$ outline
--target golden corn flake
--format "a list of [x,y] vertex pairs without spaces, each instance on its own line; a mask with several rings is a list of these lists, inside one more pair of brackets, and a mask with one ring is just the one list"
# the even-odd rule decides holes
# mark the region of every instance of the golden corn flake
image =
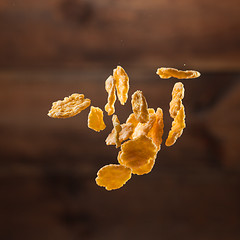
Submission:
[[[131,123],[127,123],[125,124],[121,124],[121,130],[119,134],[119,139],[120,143],[130,138],[133,132],[133,124]],[[113,128],[112,132],[109,134],[106,140],[106,144],[109,145],[116,145],[116,142],[115,133],[116,135],[115,131],[117,131]]]
[[181,71],[183,70],[178,70],[174,68],[169,68],[161,67],[163,68],[158,68],[156,73],[161,77],[159,78],[165,79],[169,79],[167,78],[173,77],[179,79],[185,79],[196,78],[200,76],[200,73],[197,71],[191,70]]
[[145,123],[138,123],[137,127],[134,130],[134,134],[133,132],[132,138],[136,138],[142,135],[147,135],[149,131],[150,131],[154,124],[156,119],[155,113],[151,113],[153,114],[149,114],[149,120]]
[[156,157],[157,149],[155,145],[152,141],[151,139],[144,135],[137,138],[128,141],[122,144],[121,149],[121,150],[118,155],[118,160],[120,164],[125,166],[131,168],[133,173],[138,174],[138,170],[142,168],[142,167],[150,162],[150,159],[155,159]]
[[113,77],[114,76],[109,76],[107,80],[105,82],[105,88],[108,94],[108,102],[105,106],[105,111],[108,112],[108,115],[112,115],[115,111],[115,107],[114,106],[116,99],[115,89],[116,81]]
[[116,81],[116,86],[118,99],[123,106],[126,102],[128,98],[129,84],[129,78],[125,71],[121,66],[117,66],[117,68],[113,70],[113,77]]
[[111,164],[103,167],[98,171],[96,181],[97,185],[101,186],[106,188],[106,190],[112,190],[121,188],[131,177],[131,169],[121,165]]
[[141,123],[146,123],[149,119],[148,106],[146,100],[141,91],[137,90],[132,96],[132,100],[131,102],[132,104],[132,108],[133,112],[135,115],[136,120]]
[[113,125],[114,129],[114,140],[116,143],[116,148],[118,148],[121,144],[119,138],[119,134],[122,128],[120,124],[120,120],[119,122],[117,115],[113,115],[112,120]]
[[152,139],[158,150],[159,152],[162,141],[163,130],[164,126],[163,117],[163,112],[161,108],[157,108],[157,110],[155,114],[156,118],[156,120],[153,125],[153,126],[150,131],[149,130],[148,137],[150,137]]
[[92,106],[91,107],[88,117],[88,127],[98,132],[105,129],[106,127],[106,126],[103,120],[103,112],[100,108]]
[[170,131],[168,135],[168,137],[165,143],[166,146],[172,146],[176,141],[182,134],[183,133],[183,129],[186,127],[185,122],[185,115],[184,106],[182,105],[180,110],[178,111],[177,115],[172,123],[172,126]]
[[170,107],[169,112],[171,117],[174,118],[175,118],[177,114],[180,109],[182,104],[182,100],[184,97],[184,87],[182,83],[180,82],[176,82],[174,86],[172,92],[172,99],[170,103]]
[[83,94],[79,94],[75,93],[68,97],[65,97],[64,100],[60,100],[55,102],[53,102],[52,107],[48,114],[49,117],[56,118],[67,118],[72,117],[80,113],[81,111],[85,109],[91,104],[91,100],[89,99],[84,99],[84,95]]

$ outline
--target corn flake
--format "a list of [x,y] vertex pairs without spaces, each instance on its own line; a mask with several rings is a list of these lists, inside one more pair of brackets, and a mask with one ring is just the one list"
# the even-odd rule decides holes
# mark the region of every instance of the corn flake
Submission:
[[98,132],[105,129],[106,127],[106,126],[103,120],[103,112],[100,108],[92,106],[91,107],[88,117],[88,127]]
[[151,138],[156,146],[159,152],[162,141],[163,130],[164,126],[163,117],[163,112],[161,108],[157,108],[157,110],[155,114],[156,118],[156,120],[153,125],[153,126],[149,132],[147,136]]
[[128,98],[129,84],[129,78],[127,74],[124,69],[120,66],[117,66],[117,68],[113,70],[113,77],[116,81],[116,86],[118,99],[123,106],[126,102]]
[[176,141],[182,134],[183,133],[183,129],[186,127],[185,122],[185,115],[184,106],[182,105],[180,110],[178,112],[176,118],[175,116],[173,123],[172,121],[172,126],[170,131],[169,132],[168,137],[165,143],[166,146],[172,146]]
[[105,82],[105,88],[108,94],[108,101],[106,105],[105,106],[105,111],[108,112],[108,115],[112,115],[115,111],[115,107],[114,106],[116,99],[115,89],[116,81],[113,77],[114,76],[109,76]]
[[197,71],[191,70],[181,71],[183,70],[178,70],[174,68],[169,68],[161,67],[163,68],[158,68],[156,73],[161,77],[159,78],[165,79],[169,79],[167,78],[173,77],[179,79],[183,79],[198,78],[201,74]]
[[146,136],[143,135],[139,137],[128,141],[122,144],[121,149],[121,150],[118,155],[118,160],[120,164],[125,166],[131,168],[133,173],[138,174],[138,170],[143,168],[146,164],[149,164],[150,160],[151,159],[155,159],[156,157],[157,149],[155,145],[152,141],[151,139]]
[[87,108],[91,103],[91,100],[89,99],[84,99],[84,94],[79,94],[75,93],[68,97],[65,97],[64,100],[59,100],[55,102],[53,102],[52,107],[49,112],[48,115],[49,117],[56,118],[67,118],[72,117],[78,114],[83,110]]
[[180,82],[176,82],[174,86],[172,92],[172,99],[170,103],[170,107],[169,112],[171,117],[174,118],[175,118],[182,105],[182,100],[184,97],[184,87],[182,83]]
[[121,144],[119,138],[119,134],[122,128],[120,124],[120,120],[119,122],[117,115],[113,115],[112,120],[113,125],[114,129],[114,137],[113,135],[114,140],[116,143],[116,148],[118,148]]
[[141,91],[137,90],[132,96],[132,100],[131,102],[132,104],[132,108],[133,112],[135,115],[136,120],[141,123],[146,123],[149,119],[148,106],[146,100]]
[[96,181],[97,185],[101,186],[106,188],[106,190],[113,190],[121,188],[131,177],[131,169],[121,165],[111,164],[103,167],[98,171]]

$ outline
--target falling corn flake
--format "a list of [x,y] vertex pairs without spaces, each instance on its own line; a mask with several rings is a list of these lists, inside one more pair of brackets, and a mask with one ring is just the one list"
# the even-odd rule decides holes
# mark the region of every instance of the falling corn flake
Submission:
[[163,112],[161,108],[157,108],[157,110],[155,114],[156,118],[156,120],[153,125],[153,126],[149,132],[148,133],[148,137],[150,137],[153,141],[153,142],[156,146],[159,152],[162,141],[163,131],[164,126],[163,117]]
[[88,117],[88,127],[98,132],[105,129],[106,127],[106,126],[103,119],[103,112],[100,108],[92,106],[91,107]]
[[106,188],[106,190],[112,190],[121,188],[131,177],[131,169],[121,165],[114,164],[110,164],[103,167],[98,171],[96,181],[97,185],[101,186]]
[[139,174],[138,170],[142,168],[142,167],[150,162],[150,159],[156,159],[157,149],[155,145],[152,141],[151,139],[144,135],[137,138],[130,140],[129,140],[121,145],[121,150],[118,155],[118,160],[120,164],[125,166],[131,168],[133,173],[135,174]]
[[112,77],[114,76],[109,76],[105,82],[105,90],[107,91],[108,95],[108,101],[106,105],[105,106],[105,111],[108,112],[108,115],[112,115],[115,111],[115,109],[114,105],[116,100],[116,96],[115,92],[116,80]]
[[116,83],[117,95],[120,102],[123,106],[125,104],[128,98],[129,84],[129,78],[127,74],[124,69],[120,66],[117,66],[117,68],[113,70],[113,78],[115,79]]
[[183,130],[185,127],[185,114],[184,107],[182,103],[182,100],[184,96],[184,87],[182,83],[181,82],[177,82],[174,86],[172,92],[172,99],[170,103],[170,107],[169,112],[171,117],[174,118],[171,129],[169,132],[168,137],[165,143],[166,146],[172,146],[176,141],[182,134]]
[[172,92],[172,99],[170,103],[170,107],[169,112],[171,117],[174,118],[175,118],[182,105],[182,100],[184,97],[184,87],[182,83],[180,82],[176,82],[174,86]]
[[177,115],[172,123],[172,127],[168,135],[168,137],[165,143],[166,146],[172,146],[176,141],[182,134],[183,133],[183,129],[186,127],[185,122],[185,115],[184,106],[182,105],[180,110],[178,111]]
[[113,125],[114,129],[114,133],[113,138],[114,138],[114,142],[116,142],[116,148],[120,147],[121,144],[119,138],[119,133],[120,133],[122,128],[120,124],[120,122],[117,116],[118,115],[113,115],[112,120]]
[[135,115],[136,120],[141,123],[146,123],[149,119],[148,107],[147,102],[145,98],[142,93],[142,91],[138,90],[132,95],[132,99],[131,104],[132,102],[132,108],[133,112]]
[[198,78],[200,75],[201,74],[197,71],[191,70],[181,71],[183,70],[178,70],[174,68],[170,68],[160,67],[162,68],[158,68],[156,74],[160,76],[159,77],[163,79],[167,79],[171,77],[173,77],[179,79],[185,79]]
[[48,114],[49,117],[56,118],[67,118],[72,117],[78,114],[83,110],[87,108],[91,104],[91,100],[89,99],[84,99],[84,94],[79,94],[75,93],[68,97],[65,97],[64,100],[59,100],[55,102],[53,102],[52,107]]

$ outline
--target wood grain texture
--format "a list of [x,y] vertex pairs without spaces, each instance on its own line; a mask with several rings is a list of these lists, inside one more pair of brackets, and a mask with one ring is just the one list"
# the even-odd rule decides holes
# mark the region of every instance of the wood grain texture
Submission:
[[120,62],[128,66],[147,67],[168,66],[183,67],[183,64],[201,70],[240,70],[240,33],[239,0],[233,0],[220,2],[216,0],[202,0],[164,1],[123,0],[119,1],[107,0],[96,1],[92,0],[58,0],[44,1],[16,0],[12,1],[4,0],[0,4],[0,27],[1,31],[0,46],[0,68],[62,68],[99,67],[116,65]]

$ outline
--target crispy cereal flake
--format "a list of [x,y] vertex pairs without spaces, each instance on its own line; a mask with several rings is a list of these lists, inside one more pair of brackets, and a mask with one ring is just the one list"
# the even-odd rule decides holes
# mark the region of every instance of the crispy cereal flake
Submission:
[[169,68],[161,67],[163,68],[158,68],[156,74],[160,76],[160,78],[165,79],[169,79],[167,78],[173,77],[179,79],[183,79],[198,78],[200,75],[201,74],[197,71],[191,70],[181,71],[183,70],[178,70],[174,68]]
[[172,123],[172,127],[168,135],[168,137],[165,143],[166,146],[172,146],[176,141],[182,134],[183,133],[183,129],[186,127],[185,122],[185,115],[184,106],[182,105],[180,110],[178,111],[177,115]]
[[103,112],[100,108],[92,106],[91,107],[88,117],[88,127],[98,132],[105,129],[106,127],[106,126],[103,120]]
[[116,99],[115,89],[116,81],[113,77],[114,76],[109,76],[105,82],[105,88],[108,94],[108,101],[106,105],[105,106],[105,111],[108,112],[108,115],[112,115],[115,111],[115,107],[114,106]]
[[118,160],[120,164],[125,166],[131,168],[134,174],[139,174],[138,170],[143,168],[142,167],[150,162],[150,159],[156,159],[157,149],[155,145],[152,141],[151,139],[146,136],[143,135],[139,137],[128,141],[122,144],[121,149],[121,150],[118,155]]
[[56,118],[67,118],[72,117],[78,114],[83,110],[87,108],[91,103],[91,100],[89,99],[84,99],[84,95],[83,94],[79,94],[75,93],[68,97],[65,97],[64,100],[59,100],[55,102],[53,102],[52,107],[48,114],[49,117]]
[[103,167],[98,171],[96,181],[97,185],[101,186],[106,188],[106,190],[113,190],[121,188],[131,177],[131,169],[121,165],[114,164],[110,164]]
[[145,123],[149,120],[149,116],[148,107],[146,100],[141,91],[137,90],[132,96],[132,102],[131,100],[132,105],[132,108],[133,112],[135,115],[136,120],[141,123]]
[[113,70],[113,77],[116,81],[116,86],[118,99],[123,106],[126,102],[128,98],[129,84],[129,78],[127,74],[124,69],[120,66],[117,66],[117,68]]
[[175,118],[182,105],[182,100],[184,97],[184,87],[182,83],[180,82],[176,82],[174,86],[172,92],[172,99],[170,103],[170,107],[169,112],[171,117],[174,118]]
[[161,108],[157,108],[157,110],[155,114],[156,118],[156,120],[153,125],[153,126],[149,132],[147,136],[151,138],[156,146],[159,152],[162,141],[163,130],[164,126],[163,117],[163,112]]
[[120,124],[120,120],[119,122],[117,115],[113,115],[112,120],[113,125],[114,129],[114,137],[113,135],[114,140],[116,143],[116,148],[120,147],[121,144],[119,138],[119,133],[120,133],[122,128]]

